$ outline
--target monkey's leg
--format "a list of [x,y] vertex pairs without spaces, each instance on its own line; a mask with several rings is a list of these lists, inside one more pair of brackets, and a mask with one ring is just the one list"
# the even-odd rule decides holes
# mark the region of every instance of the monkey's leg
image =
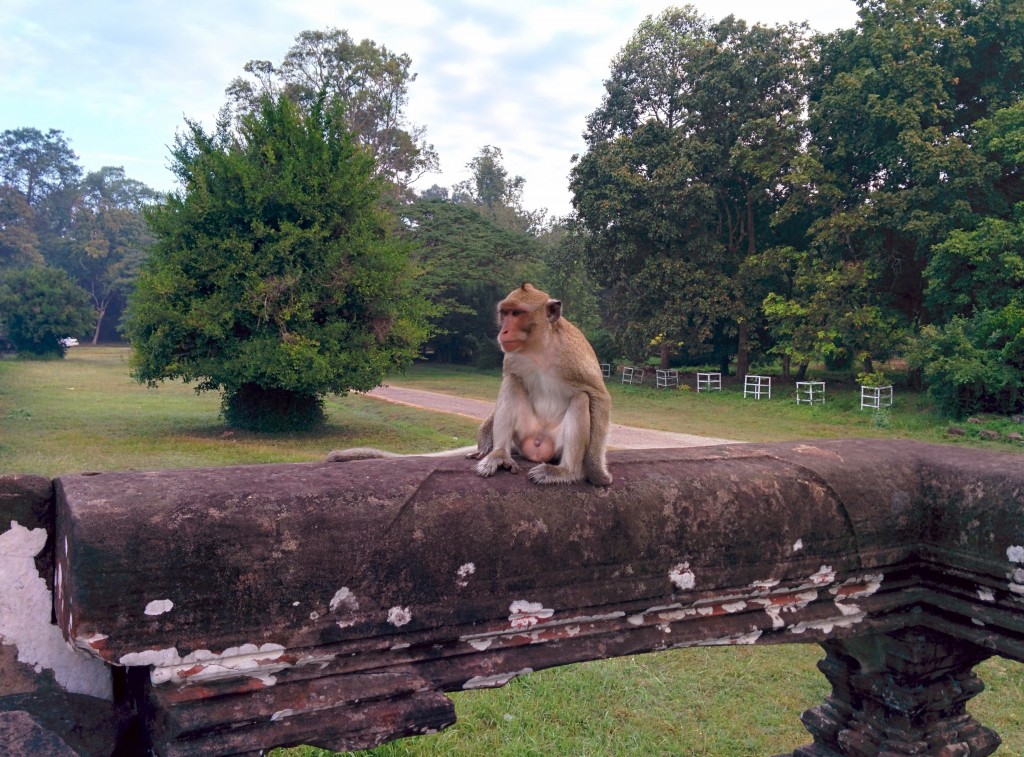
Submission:
[[477,474],[484,477],[492,476],[502,467],[513,473],[518,473],[519,467],[511,455],[514,443],[514,434],[519,421],[520,408],[529,407],[527,394],[517,379],[512,376],[507,376],[503,379],[492,418],[492,437],[493,449],[477,463],[476,470]]
[[558,464],[543,463],[530,469],[529,478],[537,484],[558,484],[573,483],[584,479],[583,467],[585,453],[590,439],[590,413],[588,396],[581,392],[571,400],[561,423],[561,456]]

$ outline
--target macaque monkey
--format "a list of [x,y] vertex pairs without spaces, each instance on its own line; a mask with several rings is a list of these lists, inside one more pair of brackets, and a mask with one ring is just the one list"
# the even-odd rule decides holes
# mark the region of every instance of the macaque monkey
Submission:
[[572,483],[586,479],[594,485],[604,486],[613,482],[605,461],[611,402],[595,352],[580,330],[561,316],[561,303],[526,282],[498,304],[498,342],[504,354],[503,377],[494,412],[479,428],[476,451],[467,456],[477,460],[476,473],[487,478],[503,468],[517,474],[519,467],[512,454],[517,454],[537,464],[529,470],[529,479],[540,484]]

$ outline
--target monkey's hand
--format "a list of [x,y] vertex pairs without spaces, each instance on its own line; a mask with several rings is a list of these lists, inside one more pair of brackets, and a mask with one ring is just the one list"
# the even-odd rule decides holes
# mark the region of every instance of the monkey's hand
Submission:
[[479,462],[476,467],[476,473],[483,477],[489,477],[494,475],[499,469],[503,468],[508,470],[514,474],[519,472],[519,466],[510,455],[502,450],[495,450],[490,453]]

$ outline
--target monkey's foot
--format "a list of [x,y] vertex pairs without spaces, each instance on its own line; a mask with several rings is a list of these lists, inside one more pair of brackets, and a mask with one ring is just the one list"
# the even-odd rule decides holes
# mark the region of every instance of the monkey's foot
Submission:
[[489,477],[494,475],[499,469],[503,468],[508,470],[514,474],[519,472],[519,466],[510,456],[506,455],[491,453],[477,464],[476,469],[476,473],[483,477]]
[[612,483],[613,477],[605,467],[597,470],[588,470],[585,475],[587,480],[592,484],[596,486],[608,486]]
[[574,472],[564,466],[547,464],[540,464],[530,469],[528,475],[531,481],[541,485],[552,484],[566,484],[578,482],[583,479],[582,473]]

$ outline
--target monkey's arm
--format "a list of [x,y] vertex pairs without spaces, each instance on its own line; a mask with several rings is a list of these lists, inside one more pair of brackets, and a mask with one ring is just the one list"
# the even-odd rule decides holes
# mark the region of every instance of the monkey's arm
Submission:
[[[514,374],[506,373],[503,378],[494,410],[491,416],[481,427],[478,437],[477,463],[476,470],[479,476],[489,477],[503,467],[513,473],[518,473],[519,467],[512,457],[514,445],[514,436],[518,421],[517,408],[528,406],[528,397],[519,379]],[[484,445],[490,447],[486,453],[482,451]]]

